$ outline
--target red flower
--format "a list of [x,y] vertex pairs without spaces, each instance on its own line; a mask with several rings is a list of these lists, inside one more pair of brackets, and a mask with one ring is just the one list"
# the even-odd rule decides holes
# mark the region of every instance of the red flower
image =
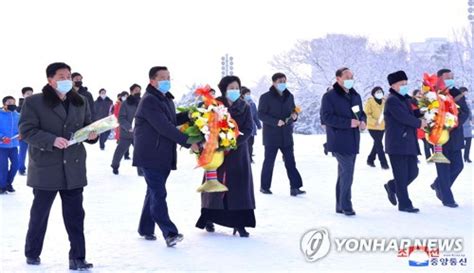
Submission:
[[222,120],[220,121],[219,122],[219,128],[226,129],[230,128],[229,127],[229,125],[227,121],[228,120]]
[[427,74],[429,73],[424,73],[423,80],[423,85],[427,86],[429,87],[431,91],[438,91],[436,90],[436,86],[438,83],[438,78],[435,74],[431,75]]

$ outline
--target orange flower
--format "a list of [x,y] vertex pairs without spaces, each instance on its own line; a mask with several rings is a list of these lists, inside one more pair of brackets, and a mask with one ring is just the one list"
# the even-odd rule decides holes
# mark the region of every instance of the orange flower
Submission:
[[187,123],[183,124],[180,128],[180,131],[184,133],[185,132],[188,127],[189,129],[189,123]]
[[302,111],[301,107],[297,106],[296,106],[294,110],[295,113],[300,113]]

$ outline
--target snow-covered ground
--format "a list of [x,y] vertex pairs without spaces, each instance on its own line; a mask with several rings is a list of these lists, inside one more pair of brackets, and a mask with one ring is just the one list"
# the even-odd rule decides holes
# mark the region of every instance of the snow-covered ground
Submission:
[[[200,195],[194,192],[201,180],[202,171],[193,169],[195,163],[193,157],[183,150],[179,153],[179,170],[172,173],[168,182],[168,203],[171,217],[185,237],[184,241],[175,248],[167,248],[161,238],[156,241],[144,241],[136,232],[145,191],[145,181],[137,176],[129,161],[122,161],[121,174],[114,177],[109,166],[115,146],[114,142],[107,142],[106,152],[100,151],[98,145],[88,147],[88,169],[89,185],[85,191],[87,259],[94,264],[94,272],[236,271],[351,272],[416,272],[472,272],[472,245],[473,240],[472,205],[473,165],[467,165],[453,187],[454,195],[460,207],[455,209],[443,207],[429,187],[435,176],[435,166],[421,162],[419,178],[410,186],[409,191],[414,204],[422,210],[419,214],[402,213],[388,203],[383,185],[392,176],[391,171],[371,168],[365,164],[371,143],[368,133],[362,136],[362,152],[358,158],[353,189],[353,204],[358,216],[346,217],[335,213],[336,160],[322,153],[323,136],[296,136],[295,154],[307,194],[296,198],[289,195],[289,186],[283,163],[279,155],[276,163],[271,196],[259,193],[259,180],[263,154],[260,137],[256,140],[256,163],[253,168],[257,207],[256,212],[257,228],[249,230],[251,238],[241,238],[231,235],[231,229],[217,226],[216,233],[210,234],[194,227],[200,212]],[[420,238],[435,237],[464,237],[464,252],[468,260],[468,267],[456,266],[409,268],[407,258],[398,258],[396,253],[337,253],[333,248],[327,257],[314,263],[307,263],[300,250],[300,239],[304,232],[314,227],[327,227],[332,237]],[[67,272],[69,244],[62,219],[59,196],[52,209],[42,255],[42,265],[36,267],[26,265],[23,253],[32,192],[26,185],[26,177],[18,177],[14,183],[17,193],[0,197],[0,272]]]

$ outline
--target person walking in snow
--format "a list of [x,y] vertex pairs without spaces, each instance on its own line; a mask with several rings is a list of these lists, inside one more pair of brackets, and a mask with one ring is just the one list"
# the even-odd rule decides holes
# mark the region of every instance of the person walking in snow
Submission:
[[20,114],[15,110],[17,109],[15,98],[11,96],[7,96],[2,99],[3,106],[0,109],[0,194],[5,194],[8,192],[15,192],[12,184],[18,169],[18,161],[19,131],[18,126]]
[[370,135],[374,141],[373,146],[367,160],[367,164],[372,167],[375,167],[375,160],[377,156],[381,164],[382,169],[389,169],[383,146],[383,138],[385,130],[385,124],[383,116],[383,110],[385,106],[384,92],[381,87],[377,86],[371,90],[371,97],[367,101],[364,108],[365,113],[367,116],[367,127]]
[[275,161],[278,151],[282,152],[287,173],[290,183],[290,195],[295,196],[307,193],[299,188],[303,187],[303,182],[300,174],[296,167],[294,154],[293,127],[298,118],[293,94],[287,88],[287,78],[285,74],[281,73],[277,73],[272,76],[273,83],[268,92],[264,93],[260,98],[258,108],[258,116],[263,124],[263,143],[265,150],[265,156],[261,173],[261,184],[260,191],[264,194],[272,194],[270,189],[272,181]]
[[326,126],[327,144],[327,150],[333,153],[337,160],[338,164],[338,175],[336,187],[336,213],[340,213],[348,216],[352,216],[356,214],[353,208],[351,197],[351,190],[354,174],[356,157],[359,152],[360,140],[360,130],[366,129],[366,116],[363,110],[361,97],[353,87],[354,83],[352,70],[344,67],[337,70],[335,75],[336,81],[333,86],[333,89],[325,93],[323,97],[320,113],[323,122]]
[[420,210],[413,206],[408,193],[408,186],[415,180],[418,175],[418,166],[417,157],[420,153],[417,137],[417,128],[423,129],[426,125],[426,121],[418,118],[412,106],[411,99],[409,95],[408,78],[404,71],[398,71],[388,75],[387,79],[390,86],[390,93],[384,111],[386,130],[385,142],[386,152],[389,156],[390,161],[394,178],[384,185],[390,203],[395,206],[398,204],[399,211],[411,213],[416,213]]
[[173,101],[174,97],[169,91],[171,87],[170,78],[170,73],[166,67],[162,66],[151,67],[149,74],[149,84],[138,106],[135,117],[133,165],[137,167],[142,168],[147,185],[147,189],[139,225],[138,233],[147,240],[157,240],[154,232],[156,223],[160,229],[168,247],[172,247],[183,240],[183,235],[179,233],[177,227],[170,219],[166,199],[167,194],[166,183],[172,169],[176,171],[177,163],[177,144],[199,152],[198,144],[188,145],[188,137],[175,127],[189,121],[189,117],[187,112],[176,114],[175,105]]
[[[86,149],[82,143],[69,146],[68,140],[74,132],[92,123],[91,114],[87,100],[77,93],[72,92],[71,69],[66,63],[51,63],[46,70],[48,84],[43,88],[41,93],[33,95],[25,99],[20,118],[20,132],[22,139],[28,143],[30,163],[28,166],[27,185],[33,188],[34,198],[32,204],[25,247],[26,262],[30,265],[39,265],[50,211],[57,194],[61,195],[63,219],[70,243],[69,260],[69,269],[76,270],[86,270],[94,266],[85,260],[86,256],[86,249],[84,233],[84,227],[83,188],[87,185],[86,166]],[[93,132],[88,135],[87,143],[97,143],[98,135]]]
[[253,157],[254,157],[253,151],[253,147],[255,139],[255,137],[257,134],[257,130],[260,130],[262,127],[261,122],[258,117],[258,112],[256,104],[253,101],[251,95],[251,90],[244,86],[242,86],[241,91],[241,95],[243,100],[245,101],[249,104],[252,116],[254,126],[253,124],[252,134],[250,138],[249,139],[248,148],[249,146],[249,153],[251,158],[251,162],[254,163]]
[[463,124],[468,120],[470,110],[466,102],[465,97],[461,91],[455,87],[455,83],[452,71],[448,69],[442,69],[438,71],[437,76],[442,79],[449,90],[450,95],[454,98],[455,102],[458,106],[458,126],[449,131],[449,141],[443,145],[443,153],[450,162],[450,164],[436,163],[437,177],[431,187],[432,189],[436,191],[436,195],[445,207],[455,208],[458,207],[453,195],[451,188],[464,167],[463,161],[462,150],[464,147],[464,141]]
[[78,72],[74,72],[71,76],[72,77],[73,85],[73,91],[77,92],[80,95],[86,98],[87,103],[88,102],[91,113],[91,116],[94,121],[95,114],[94,107],[94,102],[93,95],[89,92],[87,87],[84,86],[83,81],[83,76],[79,73]]
[[[111,111],[116,118],[119,119],[119,115],[121,106],[126,100],[128,98],[129,94],[127,91],[123,91],[117,95],[117,100],[113,106]],[[117,145],[120,139],[120,126],[114,129],[115,134],[114,138],[117,142]],[[127,150],[124,155],[124,159],[126,160],[130,160],[130,155],[129,150]]]
[[[108,97],[106,93],[107,93],[105,89],[101,88],[99,92],[99,96],[95,102],[94,103],[94,109],[95,115],[94,120],[99,120],[104,118],[110,115],[111,113],[111,108],[113,104],[113,101]],[[110,131],[106,131],[106,132],[100,134],[100,149],[103,150],[105,149],[105,143],[110,135]]]
[[241,82],[239,78],[235,76],[227,76],[222,78],[218,86],[222,96],[216,99],[220,102],[227,108],[231,116],[237,124],[240,132],[243,133],[237,139],[237,149],[229,151],[225,156],[223,164],[217,169],[217,176],[219,181],[228,187],[228,191],[224,192],[203,192],[201,200],[202,206],[201,215],[195,226],[202,229],[204,228],[209,232],[214,232],[214,223],[234,229],[233,234],[238,233],[240,237],[249,237],[246,227],[256,227],[255,213],[255,202],[253,180],[248,143],[249,138],[252,136],[253,125],[252,115],[250,107],[241,97]]
[[[112,162],[111,166],[114,174],[118,176],[119,172],[120,162],[122,158],[133,144],[133,128],[132,126],[140,99],[141,95],[141,87],[137,85],[131,87],[131,94],[127,98],[121,105],[118,119],[120,126],[120,138],[117,146],[114,153]],[[137,172],[141,175],[140,171]]]
[[468,163],[472,163],[472,162],[470,158],[470,154],[472,139],[472,126],[474,122],[471,107],[472,103],[470,99],[468,99],[468,89],[465,87],[460,87],[459,89],[462,93],[466,99],[466,102],[468,106],[469,110],[469,115],[468,119],[464,122],[463,126],[464,138],[465,142],[464,153],[464,162]]
[[[19,174],[23,176],[26,175],[26,166],[25,162],[28,149],[28,144],[24,141],[20,139],[19,143],[18,162],[18,170]],[[19,105],[17,109],[17,113],[18,111],[21,115],[21,109],[24,102],[24,99],[32,95],[33,93],[33,88],[29,87],[25,87],[21,90],[23,98],[20,98]]]

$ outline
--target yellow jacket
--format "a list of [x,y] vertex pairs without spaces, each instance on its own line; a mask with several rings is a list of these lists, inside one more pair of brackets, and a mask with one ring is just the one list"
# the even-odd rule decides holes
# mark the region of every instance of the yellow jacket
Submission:
[[385,124],[383,118],[380,124],[378,123],[380,116],[381,115],[385,105],[385,99],[382,100],[382,104],[378,104],[374,98],[375,97],[370,97],[367,101],[365,105],[364,110],[367,116],[367,128],[370,130],[385,130]]

